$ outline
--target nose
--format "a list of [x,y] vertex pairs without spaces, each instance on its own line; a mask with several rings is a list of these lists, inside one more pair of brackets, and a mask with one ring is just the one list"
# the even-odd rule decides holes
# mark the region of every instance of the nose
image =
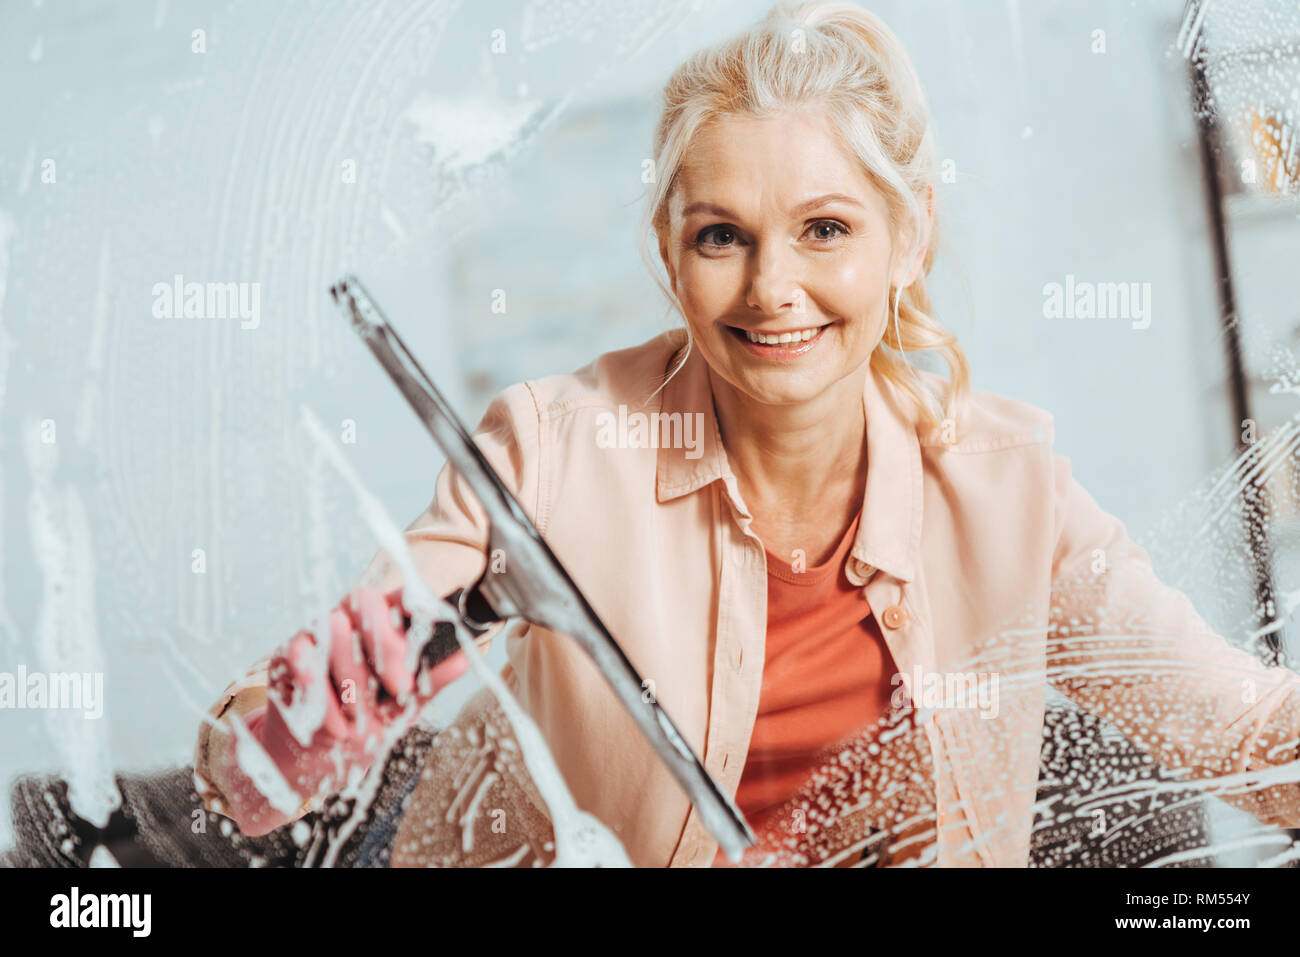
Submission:
[[770,315],[782,312],[801,312],[804,297],[799,287],[795,254],[785,242],[764,240],[757,244],[751,260],[749,281],[746,296],[746,304],[755,311]]

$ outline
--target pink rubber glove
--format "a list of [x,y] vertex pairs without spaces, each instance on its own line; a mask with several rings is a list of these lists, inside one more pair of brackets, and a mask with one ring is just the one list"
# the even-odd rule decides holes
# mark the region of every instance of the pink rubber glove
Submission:
[[[244,715],[244,724],[300,799],[343,785],[350,767],[368,768],[386,731],[405,713],[412,698],[422,706],[469,668],[464,652],[458,650],[429,671],[427,689],[421,689],[405,667],[407,645],[399,590],[386,596],[374,589],[358,589],[347,596],[331,613],[326,711],[308,747],[301,746],[286,724],[280,708],[289,706],[295,690],[305,688],[314,677],[306,663],[316,641],[309,630],[300,631],[272,658],[268,670],[268,704]],[[232,735],[221,760],[223,790],[231,806],[230,813],[245,835],[260,836],[284,824],[293,817],[275,808],[239,765],[237,742]],[[419,708],[411,710],[409,720],[418,716]]]

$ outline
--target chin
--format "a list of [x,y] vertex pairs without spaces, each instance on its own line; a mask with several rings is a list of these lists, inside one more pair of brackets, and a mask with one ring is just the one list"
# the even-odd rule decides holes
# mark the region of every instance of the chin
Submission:
[[810,370],[792,370],[788,373],[746,374],[743,370],[737,378],[742,390],[754,401],[767,405],[779,406],[800,404],[814,399],[820,395],[832,384],[830,378],[821,373]]

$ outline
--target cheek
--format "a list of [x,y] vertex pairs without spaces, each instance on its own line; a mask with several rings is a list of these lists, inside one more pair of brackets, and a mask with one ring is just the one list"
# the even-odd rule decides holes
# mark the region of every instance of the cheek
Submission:
[[731,272],[718,263],[705,263],[695,260],[682,265],[679,272],[677,292],[687,318],[692,324],[709,322],[727,310],[735,297],[738,287],[738,280],[731,276]]
[[883,328],[882,321],[887,292],[883,285],[883,266],[862,257],[846,257],[842,260],[826,264],[818,272],[814,295],[825,312],[846,320],[854,327],[855,334],[870,335]]

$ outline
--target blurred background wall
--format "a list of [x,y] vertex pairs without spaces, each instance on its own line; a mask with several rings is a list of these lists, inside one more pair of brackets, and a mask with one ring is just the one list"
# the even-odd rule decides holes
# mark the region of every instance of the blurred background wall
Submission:
[[[0,784],[42,767],[95,776],[188,762],[202,711],[253,661],[304,625],[326,597],[339,597],[375,550],[349,491],[317,458],[300,422],[303,406],[340,438],[345,456],[402,525],[427,506],[441,455],[328,302],[326,287],[345,270],[362,276],[465,419],[476,421],[494,392],[519,379],[576,369],[603,351],[644,341],[673,322],[635,250],[657,90],[684,55],[759,18],[769,5],[755,0],[590,2],[158,3],[8,3],[0,14],[0,484],[0,669],[103,666],[107,712],[92,730],[37,712],[0,712]],[[935,111],[940,155],[952,162],[938,202],[944,242],[933,284],[937,315],[961,336],[978,386],[1049,408],[1056,416],[1056,444],[1101,506],[1119,516],[1213,621],[1238,638],[1253,601],[1239,541],[1192,541],[1185,516],[1232,460],[1238,427],[1231,414],[1187,58],[1175,45],[1184,13],[1180,0],[1065,2],[882,0],[872,3],[912,52]],[[1259,367],[1297,334],[1295,208],[1246,205],[1240,215],[1259,227],[1240,241],[1242,270],[1257,275],[1241,305]],[[1043,287],[1067,279],[1151,284],[1151,324],[1140,330],[1124,319],[1045,319]],[[187,281],[260,283],[260,323],[155,317],[153,287],[179,274]],[[1297,26],[1284,18],[1258,26],[1269,5],[1247,4],[1213,28],[1244,44]],[[1263,370],[1254,384],[1276,425],[1293,414],[1295,395],[1272,396]],[[470,689],[448,693],[448,714]]]

